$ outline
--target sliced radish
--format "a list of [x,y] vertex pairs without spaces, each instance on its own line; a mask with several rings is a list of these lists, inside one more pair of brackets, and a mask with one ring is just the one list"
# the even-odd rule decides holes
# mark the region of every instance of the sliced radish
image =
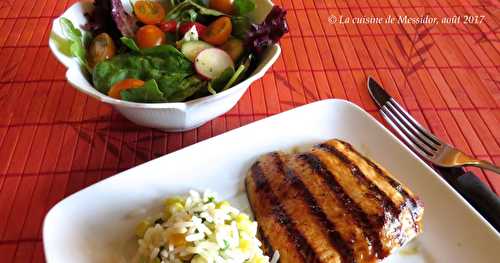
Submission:
[[224,51],[218,48],[210,48],[202,51],[197,55],[194,63],[197,73],[205,78],[210,79],[214,79],[218,77],[225,70],[230,67],[234,69],[234,63],[229,55]]
[[195,59],[198,54],[202,51],[209,48],[210,48],[214,47],[205,42],[196,40],[198,41],[188,41],[183,43],[181,48],[181,52],[193,63]]

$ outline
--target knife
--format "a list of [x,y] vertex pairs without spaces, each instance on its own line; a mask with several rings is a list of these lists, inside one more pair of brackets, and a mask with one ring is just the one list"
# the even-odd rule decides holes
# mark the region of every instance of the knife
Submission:
[[[434,159],[434,167],[448,183],[470,203],[499,233],[500,231],[500,198],[484,183],[475,175],[471,172],[466,172],[462,167],[445,167],[436,165],[436,161]],[[382,86],[375,81],[372,77],[368,77],[368,89],[371,96],[380,109],[381,114],[392,127],[401,134],[401,129],[406,129],[405,135],[401,136],[407,143],[410,148],[426,161],[431,160],[425,152],[422,152],[422,147],[418,147],[412,139],[410,130],[412,126],[408,126],[404,121],[400,121],[395,116],[401,117],[407,114],[397,102],[384,90]],[[434,139],[438,142],[440,141],[430,133],[428,137],[424,134],[419,138],[426,137],[422,139],[433,141]],[[415,131],[422,127],[408,114],[409,118],[417,125]],[[387,109],[389,108],[394,109],[394,115]],[[425,151],[426,144],[423,149]]]

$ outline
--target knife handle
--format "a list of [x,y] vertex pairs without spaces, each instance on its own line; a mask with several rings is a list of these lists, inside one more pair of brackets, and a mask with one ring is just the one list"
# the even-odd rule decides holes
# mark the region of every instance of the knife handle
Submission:
[[474,174],[471,172],[466,172],[462,174],[456,173],[449,175],[443,174],[445,178],[470,204],[500,233],[500,198],[484,183]]

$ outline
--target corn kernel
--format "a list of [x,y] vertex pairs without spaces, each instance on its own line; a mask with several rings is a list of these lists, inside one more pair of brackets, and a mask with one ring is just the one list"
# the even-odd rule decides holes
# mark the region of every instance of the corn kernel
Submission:
[[265,261],[264,257],[263,257],[259,255],[256,255],[252,257],[249,261],[249,263],[264,263]]
[[246,239],[240,238],[239,242],[239,246],[242,251],[244,252],[248,252],[251,248],[251,243],[250,241]]
[[136,233],[137,237],[142,238],[147,230],[151,225],[151,223],[147,220],[142,220],[136,227]]
[[191,261],[191,263],[206,263],[207,261],[200,256],[198,255],[196,255]]
[[165,206],[164,211],[164,215],[167,220],[174,214],[178,212],[183,210],[184,208],[184,207],[181,203],[177,202],[169,205]]
[[230,206],[230,203],[227,201],[220,201],[222,202],[218,202],[216,205],[216,208],[220,209],[221,208],[225,208]]
[[249,218],[248,215],[244,214],[238,214],[235,219],[238,229],[245,232],[250,233],[252,232],[252,223]]
[[187,243],[186,238],[185,240],[185,236],[186,235],[177,233],[175,234],[170,235],[168,239],[170,243],[176,247],[182,247],[186,245]]
[[237,223],[249,221],[249,216],[245,214],[241,213],[237,215],[236,218]]
[[184,203],[184,199],[180,197],[170,197],[172,198],[168,198],[164,200],[164,204],[165,206],[169,206],[175,203],[182,203],[180,204]]

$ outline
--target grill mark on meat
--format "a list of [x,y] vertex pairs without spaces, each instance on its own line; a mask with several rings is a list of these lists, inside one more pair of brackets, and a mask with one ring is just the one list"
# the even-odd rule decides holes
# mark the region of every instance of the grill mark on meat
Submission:
[[410,209],[411,216],[413,223],[415,232],[417,233],[420,231],[419,224],[416,223],[418,215],[418,211],[420,206],[417,202],[417,200],[410,195],[404,188],[400,183],[390,176],[382,169],[375,163],[368,158],[358,152],[353,148],[351,144],[344,142],[339,140],[339,142],[343,144],[348,150],[354,153],[360,157],[380,175],[397,191],[403,196],[404,200],[403,206],[409,202],[411,206]]
[[273,257],[275,251],[268,238],[263,230],[259,227],[258,231],[260,236],[260,240],[261,240],[263,245],[266,249],[268,251],[265,251],[268,256]]
[[[259,223],[258,228],[258,232],[260,236],[260,241],[261,239],[262,243],[266,249],[267,255],[273,255],[275,250],[274,249],[265,233],[265,232],[261,227]],[[253,202],[249,202],[250,207],[251,211],[256,211],[253,206]],[[248,194],[248,185],[249,184],[245,183],[245,190]]]
[[319,148],[323,149],[327,152],[335,156],[342,162],[347,166],[357,180],[368,188],[373,196],[382,203],[382,207],[390,212],[392,216],[397,218],[401,211],[398,207],[392,200],[389,196],[388,196],[369,179],[361,170],[357,164],[352,161],[349,157],[334,147],[328,144],[324,143],[319,145]]
[[388,251],[384,251],[380,237],[378,233],[382,226],[379,222],[382,220],[378,219],[376,224],[372,224],[367,215],[356,202],[354,202],[335,178],[333,174],[329,171],[320,159],[311,153],[298,154],[298,158],[304,160],[316,174],[320,175],[337,198],[343,205],[344,210],[350,214],[356,223],[356,225],[362,229],[363,233],[374,248],[375,256],[378,258],[382,258],[388,255]]
[[301,198],[308,206],[312,215],[316,217],[329,239],[330,243],[337,251],[341,257],[343,262],[355,262],[353,249],[350,243],[345,241],[337,230],[334,223],[330,221],[314,197],[301,180],[292,170],[285,166],[285,164],[278,153],[272,153],[272,156],[278,169],[292,186],[301,194]]
[[272,190],[269,183],[260,166],[260,161],[258,161],[251,167],[251,175],[256,187],[256,192],[261,192],[272,205],[271,211],[273,216],[279,224],[283,225],[288,233],[289,238],[292,240],[297,250],[301,256],[304,262],[319,262],[315,253],[311,246],[302,234],[297,228],[295,224],[284,209],[279,199]]
[[[369,189],[371,195],[377,199],[381,204],[384,211],[384,214],[379,218],[379,222],[383,224],[385,211],[388,211],[391,217],[391,225],[397,222],[401,211],[400,207],[394,203],[392,199],[388,196],[367,177],[361,170],[359,166],[346,155],[334,147],[326,143],[318,145],[318,147],[335,156],[348,167],[351,172],[358,181]],[[402,241],[403,239],[401,236],[403,233],[401,224],[399,225],[399,229],[396,234],[398,235],[398,240]]]

